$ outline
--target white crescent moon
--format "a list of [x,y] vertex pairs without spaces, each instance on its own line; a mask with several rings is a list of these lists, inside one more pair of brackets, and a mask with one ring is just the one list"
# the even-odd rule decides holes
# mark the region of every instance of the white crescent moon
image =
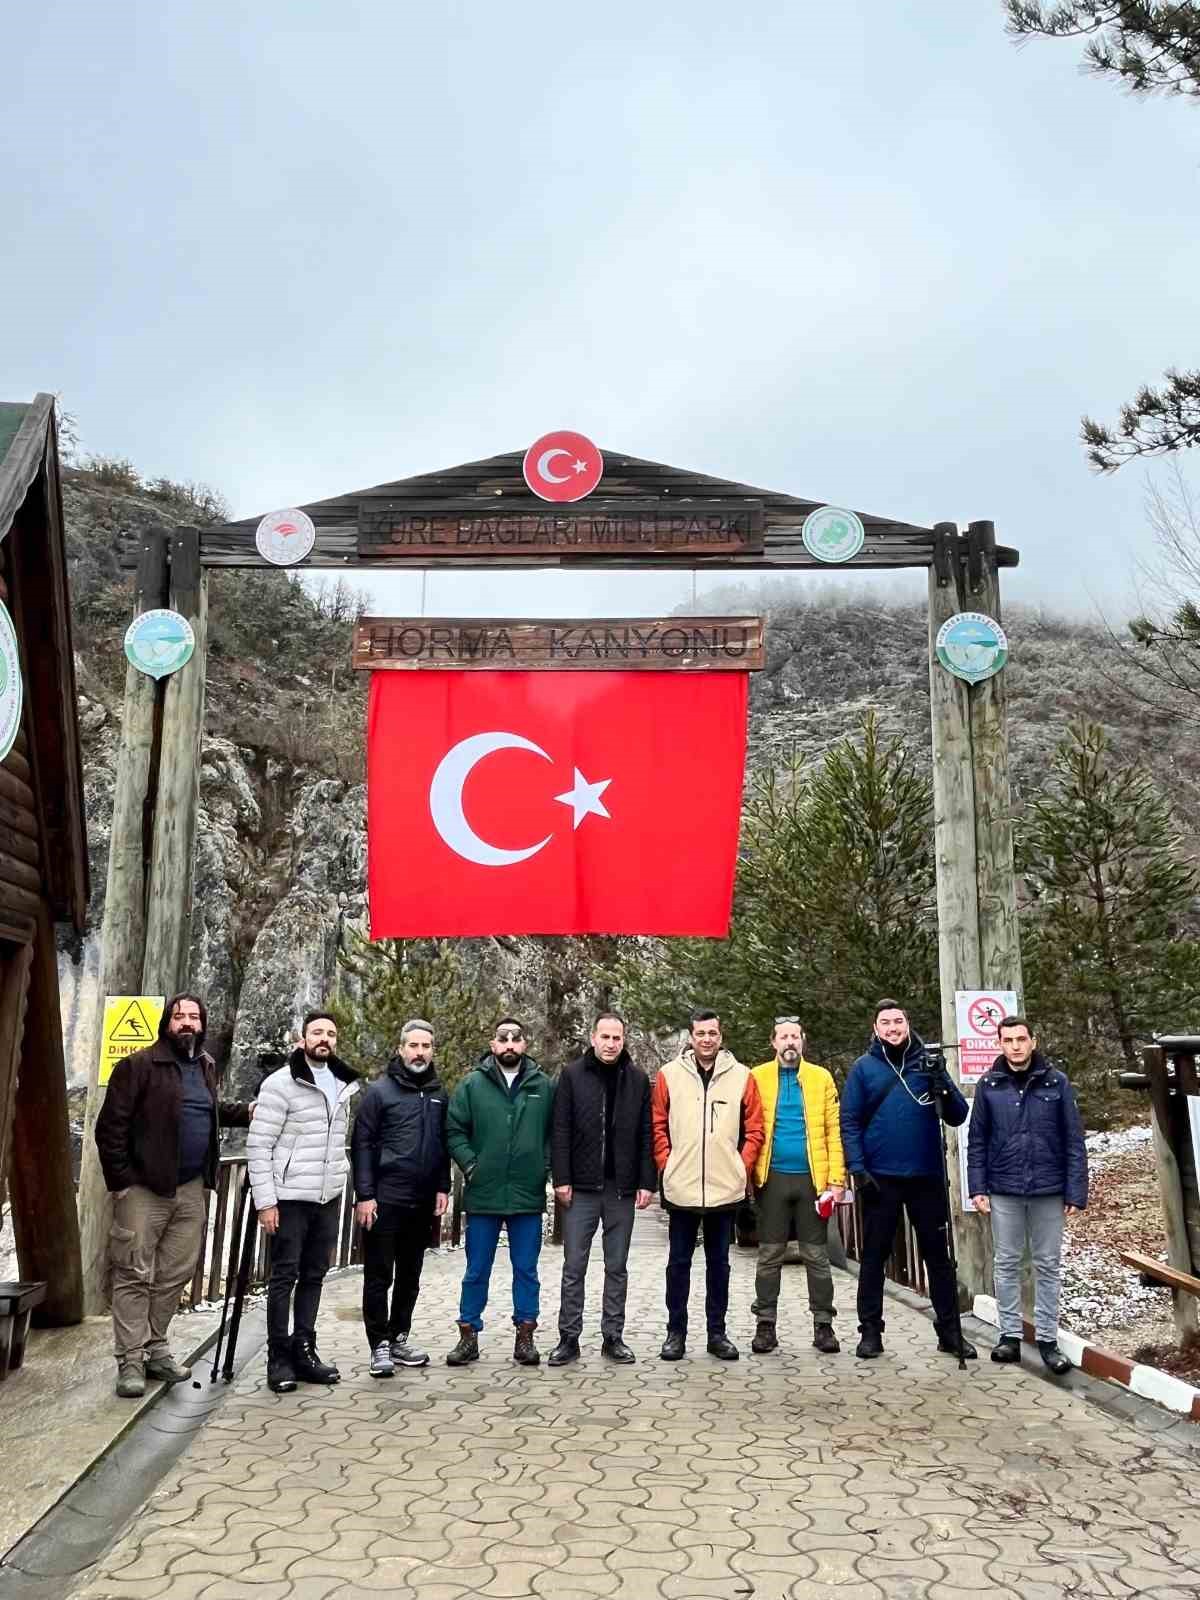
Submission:
[[547,482],[559,484],[569,481],[566,475],[559,476],[552,473],[549,469],[549,463],[558,457],[570,457],[570,452],[560,447],[556,447],[542,452],[537,458],[536,469],[539,475]]
[[505,748],[526,750],[548,761],[552,760],[540,747],[519,735],[506,732],[486,732],[464,739],[449,750],[437,767],[429,790],[429,807],[434,826],[445,843],[464,859],[483,866],[498,867],[518,863],[536,854],[550,842],[552,834],[527,849],[509,850],[496,847],[477,835],[468,823],[463,810],[462,795],[464,784],[477,763],[490,754]]

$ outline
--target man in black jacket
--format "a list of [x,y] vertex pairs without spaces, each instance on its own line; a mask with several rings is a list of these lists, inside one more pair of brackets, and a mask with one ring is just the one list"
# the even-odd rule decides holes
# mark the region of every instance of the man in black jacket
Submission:
[[625,1047],[625,1023],[615,1012],[602,1012],[594,1021],[590,1048],[562,1071],[555,1100],[552,1142],[552,1167],[556,1198],[564,1208],[563,1231],[564,1254],[559,1317],[559,1343],[548,1359],[551,1366],[560,1366],[579,1359],[587,1268],[597,1224],[603,1223],[604,1281],[601,1328],[603,1356],[625,1364],[636,1358],[622,1338],[628,1280],[627,1263],[636,1209],[644,1209],[652,1198],[656,1175],[651,1144],[650,1087],[646,1074],[634,1064]]
[[450,1169],[446,1138],[447,1096],[433,1067],[434,1029],[424,1019],[411,1019],[401,1029],[398,1055],[390,1060],[386,1074],[369,1085],[355,1119],[352,1142],[357,1221],[364,1230],[363,1318],[371,1354],[370,1373],[376,1377],[392,1377],[396,1365],[418,1368],[429,1363],[428,1353],[410,1343],[411,1320],[418,1296],[424,1252],[430,1244],[434,1219],[443,1216],[449,1199]]
[[1022,1330],[1021,1264],[1027,1240],[1033,1263],[1035,1287],[1035,1339],[1045,1366],[1058,1376],[1070,1371],[1071,1362],[1057,1344],[1061,1254],[1065,1218],[1086,1207],[1088,1195],[1087,1153],[1082,1122],[1070,1080],[1041,1056],[1026,1018],[1008,1015],[998,1024],[1001,1054],[976,1088],[968,1138],[968,1187],[976,1210],[992,1218],[995,1286],[1001,1337],[991,1356],[995,1362],[1019,1362]]

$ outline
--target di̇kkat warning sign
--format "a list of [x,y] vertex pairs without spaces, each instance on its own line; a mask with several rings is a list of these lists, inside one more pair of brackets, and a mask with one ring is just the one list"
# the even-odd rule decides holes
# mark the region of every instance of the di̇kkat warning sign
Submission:
[[956,1013],[959,1056],[958,1060],[960,1081],[964,1083],[977,1081],[990,1069],[999,1053],[999,1023],[1006,1016],[1016,1014],[1019,1008],[1016,992],[994,989],[982,990],[956,991]]
[[106,996],[100,1059],[99,1083],[107,1085],[117,1061],[151,1044],[156,1037],[165,1002],[164,996]]

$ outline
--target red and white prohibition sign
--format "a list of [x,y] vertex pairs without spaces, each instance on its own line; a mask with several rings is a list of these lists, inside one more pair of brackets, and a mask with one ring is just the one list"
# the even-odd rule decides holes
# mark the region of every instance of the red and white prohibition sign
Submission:
[[996,998],[989,996],[981,996],[971,1002],[968,1013],[969,1023],[974,1033],[980,1036],[998,1036],[999,1021],[1007,1014],[1004,1007]]
[[551,502],[563,503],[577,501],[592,493],[600,482],[604,469],[602,452],[585,436],[567,429],[545,434],[527,449],[523,462],[523,475],[528,488],[541,499]]

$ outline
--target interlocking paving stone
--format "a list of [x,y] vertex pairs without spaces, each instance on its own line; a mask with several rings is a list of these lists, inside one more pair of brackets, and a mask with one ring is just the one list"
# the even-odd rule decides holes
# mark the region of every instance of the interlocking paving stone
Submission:
[[[379,1593],[408,1600],[802,1600],[826,1593],[844,1600],[1039,1600],[1067,1596],[1200,1597],[1200,1482],[1193,1461],[1142,1428],[1028,1372],[973,1363],[965,1373],[936,1353],[930,1322],[904,1304],[889,1305],[885,1357],[868,1364],[811,1350],[802,1270],[786,1272],[780,1354],[759,1360],[750,1354],[753,1254],[734,1252],[731,1333],[744,1349],[740,1363],[719,1364],[704,1352],[702,1258],[696,1262],[688,1358],[661,1364],[665,1236],[643,1221],[632,1256],[627,1337],[640,1358],[633,1368],[601,1361],[595,1324],[601,1275],[597,1250],[590,1274],[583,1360],[567,1369],[520,1370],[511,1363],[507,1257],[500,1253],[479,1364],[450,1370],[441,1358],[452,1343],[462,1253],[427,1257],[415,1335],[435,1353],[430,1367],[372,1381],[355,1309],[361,1282],[348,1276],[327,1284],[320,1345],[346,1375],[339,1387],[272,1396],[261,1359],[247,1370],[101,1564],[82,1580],[78,1600],[346,1600]],[[554,1341],[558,1253],[543,1255],[543,1354]],[[852,1345],[854,1281],[837,1274],[844,1342]]]

